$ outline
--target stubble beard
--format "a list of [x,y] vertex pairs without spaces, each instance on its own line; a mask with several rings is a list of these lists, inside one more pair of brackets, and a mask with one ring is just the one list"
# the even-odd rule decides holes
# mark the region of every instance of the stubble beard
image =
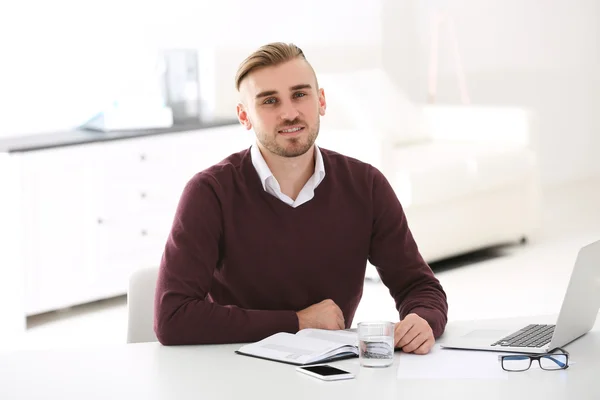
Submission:
[[[320,119],[318,116],[316,123],[312,127],[306,124],[303,124],[308,131],[308,133],[305,138],[299,137],[284,138],[285,146],[280,145],[277,141],[278,131],[275,132],[274,136],[268,136],[262,133],[257,134],[258,139],[262,146],[272,153],[279,156],[289,158],[297,157],[302,155],[309,151],[315,142],[318,136],[320,127]],[[289,123],[290,126],[295,124]]]

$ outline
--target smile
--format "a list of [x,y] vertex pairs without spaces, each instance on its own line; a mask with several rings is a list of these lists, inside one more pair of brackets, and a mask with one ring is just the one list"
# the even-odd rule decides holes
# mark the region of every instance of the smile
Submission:
[[300,131],[304,129],[304,127],[292,127],[294,128],[283,129],[285,130],[280,130],[279,133],[285,133],[283,134],[290,133],[295,133]]

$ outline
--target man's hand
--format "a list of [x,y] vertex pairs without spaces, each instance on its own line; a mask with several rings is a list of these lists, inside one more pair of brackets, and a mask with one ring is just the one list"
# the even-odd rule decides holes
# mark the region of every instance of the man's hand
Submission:
[[345,323],[343,314],[341,310],[330,298],[319,303],[313,305],[301,311],[297,312],[300,330],[308,328],[326,329],[330,330],[345,329]]
[[394,337],[395,347],[402,348],[402,351],[407,353],[426,354],[431,350],[435,342],[433,332],[427,321],[413,313],[408,315],[401,321],[395,324]]

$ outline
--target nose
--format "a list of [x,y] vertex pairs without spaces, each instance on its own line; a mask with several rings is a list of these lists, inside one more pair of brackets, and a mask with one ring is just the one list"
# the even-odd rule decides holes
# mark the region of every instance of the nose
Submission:
[[287,120],[292,121],[296,119],[299,115],[299,113],[297,109],[293,103],[291,102],[284,102],[281,107],[280,110],[281,111],[280,118],[283,120]]

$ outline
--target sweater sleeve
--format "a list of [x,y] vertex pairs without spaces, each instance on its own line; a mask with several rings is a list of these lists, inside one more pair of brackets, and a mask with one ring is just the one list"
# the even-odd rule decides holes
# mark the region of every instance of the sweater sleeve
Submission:
[[219,305],[209,300],[213,273],[219,261],[222,250],[220,246],[222,231],[222,212],[218,194],[218,184],[212,176],[200,173],[190,180],[183,191],[175,215],[172,228],[167,240],[160,266],[155,295],[155,312],[154,327],[158,340],[165,345],[205,344],[253,342],[278,332],[298,332],[298,320],[295,311],[249,310],[230,305]]
[[434,275],[429,265],[425,262],[420,253],[408,225],[405,213],[393,189],[383,174],[373,167],[374,174],[372,199],[373,203],[373,227],[371,239],[369,260],[376,268],[382,281],[386,285],[394,299],[401,319],[411,313],[415,313],[428,322],[436,338],[442,334],[446,327],[448,307],[446,295],[439,281]]

